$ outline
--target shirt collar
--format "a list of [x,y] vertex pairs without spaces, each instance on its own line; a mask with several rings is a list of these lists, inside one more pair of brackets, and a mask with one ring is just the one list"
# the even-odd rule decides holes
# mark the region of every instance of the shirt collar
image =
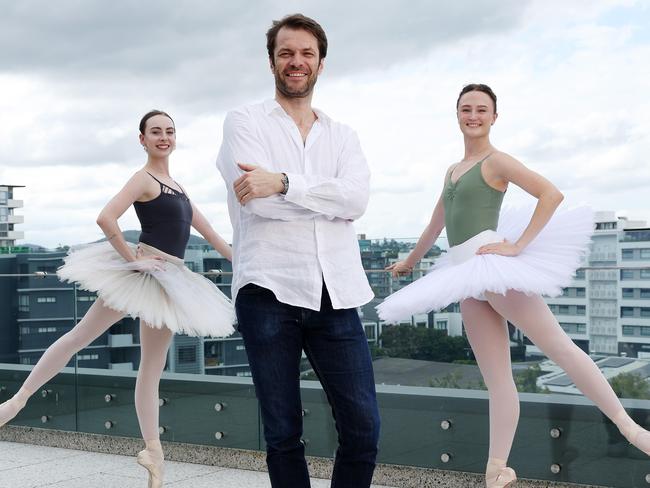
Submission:
[[[266,99],[263,103],[265,114],[269,115],[275,112],[284,114],[288,116],[280,104],[274,99]],[[319,109],[312,107],[312,109],[317,116],[317,122],[324,123],[329,123],[330,119],[324,112]]]

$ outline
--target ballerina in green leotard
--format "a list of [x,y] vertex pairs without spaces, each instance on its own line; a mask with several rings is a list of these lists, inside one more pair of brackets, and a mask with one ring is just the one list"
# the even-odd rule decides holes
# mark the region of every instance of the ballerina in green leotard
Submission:
[[[406,259],[387,267],[395,275],[409,273],[446,227],[451,248],[429,274],[387,298],[378,308],[381,319],[394,321],[419,313],[442,308],[459,300],[465,330],[489,392],[490,430],[489,457],[486,470],[486,486],[493,488],[509,486],[516,478],[515,472],[506,465],[519,417],[519,403],[510,363],[510,347],[507,320],[516,325],[551,359],[564,369],[577,387],[609,417],[632,444],[650,456],[650,434],[631,419],[597,366],[565,333],[540,295],[559,295],[579,264],[593,228],[590,210],[582,208],[569,210],[557,209],[564,197],[553,184],[512,157],[496,149],[490,142],[490,129],[497,119],[496,96],[487,85],[473,84],[463,88],[457,101],[457,119],[464,138],[465,154],[460,162],[451,166],[446,173],[443,192],[436,205],[430,221],[413,250]],[[500,213],[501,201],[509,183],[516,184],[538,200],[533,212]]]

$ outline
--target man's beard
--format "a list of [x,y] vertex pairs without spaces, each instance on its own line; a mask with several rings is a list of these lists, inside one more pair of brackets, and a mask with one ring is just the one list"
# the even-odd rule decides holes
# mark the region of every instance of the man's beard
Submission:
[[286,98],[303,98],[308,96],[312,93],[318,77],[319,76],[307,74],[307,81],[303,86],[303,88],[295,89],[290,88],[286,82],[285,75],[274,70],[274,73],[276,89]]

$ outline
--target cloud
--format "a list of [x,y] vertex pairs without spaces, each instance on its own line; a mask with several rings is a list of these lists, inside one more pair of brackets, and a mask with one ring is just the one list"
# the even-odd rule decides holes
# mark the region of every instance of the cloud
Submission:
[[[218,230],[230,238],[224,186],[214,166],[226,109],[272,96],[272,79],[267,66],[264,35],[271,19],[299,10],[318,19],[329,34],[330,52],[313,103],[356,129],[373,174],[371,203],[356,228],[371,237],[418,235],[429,219],[448,166],[463,157],[463,142],[455,121],[454,102],[461,86],[474,80],[492,84],[499,96],[499,118],[492,132],[493,143],[549,178],[567,195],[567,202],[588,202],[601,209],[625,208],[643,214],[638,195],[650,181],[644,160],[649,152],[647,80],[650,76],[650,40],[643,29],[648,22],[648,9],[642,4],[625,1],[526,2],[464,1],[443,4],[438,2],[288,2],[118,2],[109,8],[98,2],[58,1],[54,10],[49,3],[28,0],[6,4],[0,24],[0,178],[4,183],[27,184],[18,197],[25,200],[26,240],[48,245],[89,241],[98,238],[94,220],[101,207],[145,160],[137,141],[137,121],[150,108],[164,108],[174,115],[178,130],[178,149],[171,161],[172,176],[182,183]],[[531,197],[511,187],[506,198],[510,203],[530,201]],[[131,212],[121,222],[124,229],[138,227]]]

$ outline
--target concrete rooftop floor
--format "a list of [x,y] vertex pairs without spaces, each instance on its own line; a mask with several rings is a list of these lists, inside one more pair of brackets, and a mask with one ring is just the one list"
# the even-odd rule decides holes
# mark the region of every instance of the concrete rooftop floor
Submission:
[[[7,442],[0,442],[0,488],[34,488],[38,487],[79,488],[99,487],[104,488],[146,488],[147,472],[136,463],[134,457],[96,453],[91,452]],[[267,473],[169,461],[166,464],[165,486],[178,488],[271,488]],[[329,488],[329,480],[312,479],[312,488]],[[391,488],[374,484],[372,488]]]

